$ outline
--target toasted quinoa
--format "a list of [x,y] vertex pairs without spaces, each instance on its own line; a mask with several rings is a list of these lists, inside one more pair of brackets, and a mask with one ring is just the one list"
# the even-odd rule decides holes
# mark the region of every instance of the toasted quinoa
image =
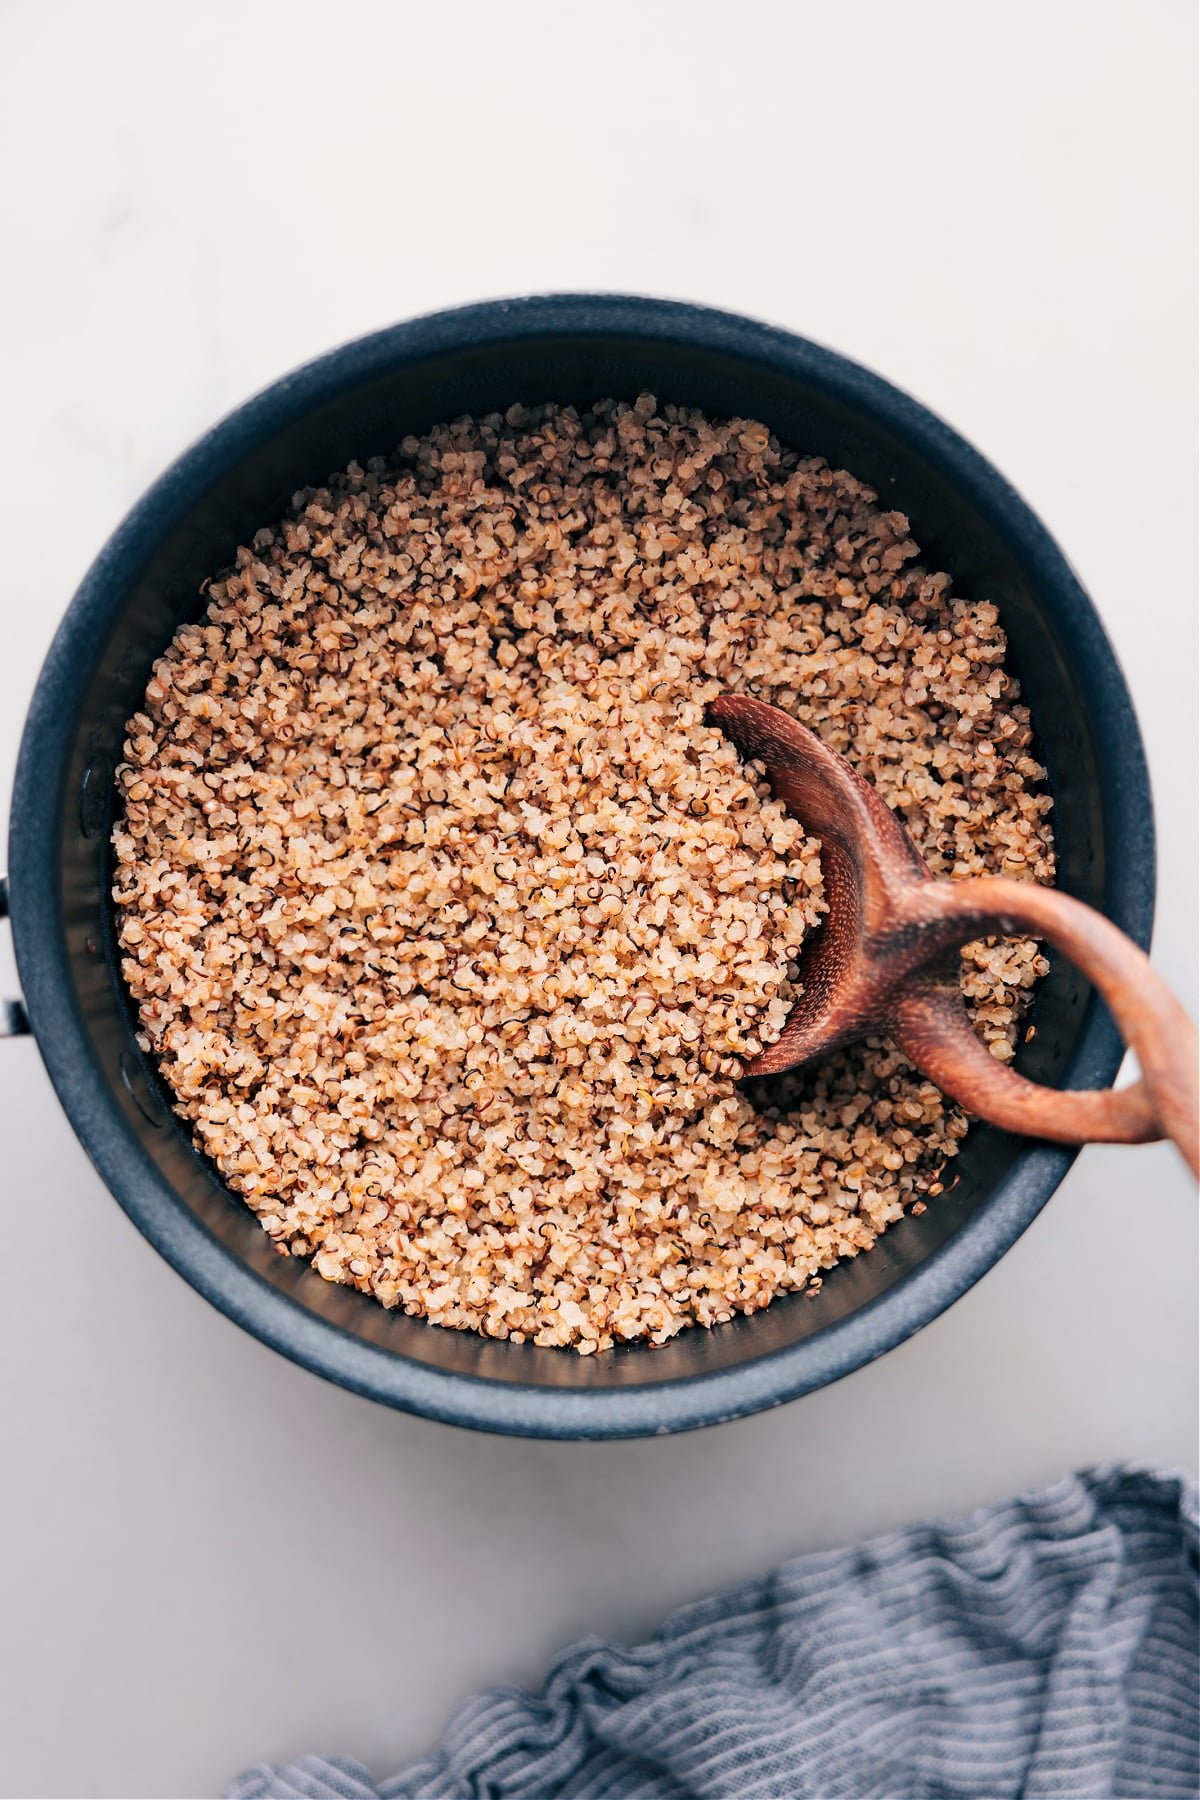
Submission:
[[[1049,805],[994,604],[955,597],[949,576],[924,570],[906,520],[851,475],[781,448],[762,423],[712,420],[645,396],[582,414],[553,404],[456,422],[295,497],[290,516],[246,546],[157,664],[128,733],[114,840],[120,947],[142,1034],[196,1139],[282,1252],[310,1258],[319,1273],[443,1325],[591,1352],[753,1312],[859,1250],[932,1192],[968,1121],[886,1041],[874,1040],[799,1074],[740,1088],[741,1063],[779,1035],[796,992],[796,955],[825,910],[818,848],[704,716],[716,692],[748,691],[783,707],[847,756],[899,814],[935,873],[1053,879]],[[999,1059],[1012,1057],[1020,1014],[1044,965],[1032,940],[976,944],[963,953],[963,987],[978,1030]]]

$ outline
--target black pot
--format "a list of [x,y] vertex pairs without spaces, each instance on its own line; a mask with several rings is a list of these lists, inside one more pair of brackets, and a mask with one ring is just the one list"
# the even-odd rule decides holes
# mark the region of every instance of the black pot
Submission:
[[[929,412],[866,370],[802,339],[726,314],[637,298],[563,296],[479,305],[407,323],[342,348],[278,382],[217,426],[168,470],[122,524],[84,580],[49,652],[24,731],[12,811],[9,902],[29,1020],[62,1103],[96,1167],[137,1226],[195,1288],[258,1337],[307,1367],[377,1400],[456,1424],[556,1438],[666,1433],[749,1413],[824,1386],[902,1341],[951,1304],[1007,1250],[1062,1180],[1074,1153],[974,1126],[957,1161],[954,1190],[890,1229],[874,1251],[830,1272],[818,1297],[782,1297],[760,1314],[710,1330],[691,1329],[660,1350],[628,1347],[592,1357],[486,1340],[393,1313],[275,1253],[257,1222],[191,1146],[155,1070],[135,1044],[132,1009],[117,966],[109,892],[114,766],[152,665],[181,621],[200,613],[199,584],[261,525],[283,514],[294,490],[446,418],[547,399],[581,403],[650,389],[663,399],[764,419],[785,442],[850,468],[908,515],[927,561],[952,572],[962,592],[998,602],[1053,788],[1062,884],[1146,946],[1152,924],[1154,849],[1147,772],[1127,689],[1094,609],[1049,533],[994,468]],[[1122,1057],[1116,1030],[1075,971],[1058,963],[1041,987],[1034,1016],[1038,1031],[1017,1062],[1034,1079],[1074,1087],[1109,1085]]]

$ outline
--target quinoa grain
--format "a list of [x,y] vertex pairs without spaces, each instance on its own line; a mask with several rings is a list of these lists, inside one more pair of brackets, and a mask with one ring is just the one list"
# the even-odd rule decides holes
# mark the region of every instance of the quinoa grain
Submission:
[[[257,534],[155,666],[117,774],[123,809],[114,834],[120,947],[143,1034],[198,1141],[283,1253],[310,1256],[319,1273],[443,1325],[589,1353],[758,1310],[782,1291],[820,1291],[820,1271],[870,1246],[907,1205],[921,1210],[967,1121],[886,1042],[872,1041],[802,1072],[739,1088],[741,1062],[778,1036],[795,993],[795,957],[824,910],[819,850],[703,716],[722,688],[753,692],[793,712],[872,780],[938,873],[1053,878],[1048,806],[994,605],[954,597],[948,577],[922,569],[906,522],[852,476],[781,448],[761,423],[716,422],[645,396],[582,414],[552,405],[457,421],[297,497],[287,520]],[[963,953],[963,991],[990,1053],[1006,1061],[1043,960],[1030,940],[977,943]]]

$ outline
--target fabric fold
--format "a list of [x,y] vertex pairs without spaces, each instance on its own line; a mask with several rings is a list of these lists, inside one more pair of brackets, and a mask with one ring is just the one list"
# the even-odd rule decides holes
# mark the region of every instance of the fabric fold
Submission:
[[1200,1791],[1200,1670],[1198,1666],[1197,1498],[1194,1483],[1176,1472],[1114,1466],[1093,1470],[955,1521],[906,1528],[857,1546],[795,1558],[769,1575],[681,1609],[648,1643],[629,1649],[587,1639],[558,1654],[539,1695],[499,1686],[464,1703],[431,1756],[380,1783],[351,1759],[313,1757],[249,1770],[228,1790],[229,1800],[806,1800],[1192,1800]]

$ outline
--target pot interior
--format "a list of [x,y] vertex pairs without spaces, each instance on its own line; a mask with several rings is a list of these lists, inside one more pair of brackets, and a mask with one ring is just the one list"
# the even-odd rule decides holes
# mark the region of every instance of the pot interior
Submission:
[[[1103,906],[1111,848],[1103,798],[1105,780],[1066,630],[1046,601],[1038,555],[987,502],[983,479],[963,480],[954,439],[943,452],[879,411],[870,379],[817,366],[804,370],[707,343],[643,335],[614,326],[512,338],[468,347],[403,347],[368,368],[325,364],[324,392],[306,389],[293,406],[279,388],[219,430],[154,491],[136,532],[120,534],[89,580],[107,612],[77,682],[78,710],[60,805],[60,900],[75,1000],[96,1063],[126,1123],[182,1208],[225,1250],[309,1315],[361,1341],[427,1366],[496,1383],[579,1390],[677,1382],[744,1364],[803,1342],[873,1305],[946,1244],[981,1210],[1030,1147],[987,1127],[973,1128],[952,1168],[957,1186],[889,1230],[873,1252],[832,1270],[817,1297],[785,1296],[764,1312],[709,1331],[690,1329],[660,1350],[628,1347],[592,1357],[485,1340],[391,1312],[275,1253],[251,1214],[193,1149],[157,1075],[134,1041],[132,1011],[114,956],[109,839],[124,722],[138,704],[152,663],[182,620],[200,614],[200,581],[230,561],[238,543],[285,512],[294,491],[454,415],[552,399],[586,405],[603,395],[633,399],[641,390],[715,414],[761,417],[787,445],[847,467],[908,515],[927,564],[950,571],[960,592],[998,603],[1050,777],[1062,886],[1087,901]],[[1035,1039],[1021,1049],[1017,1065],[1032,1078],[1061,1085],[1081,1045],[1090,990],[1071,968],[1058,961],[1037,996]],[[1093,1030],[1089,1082],[1098,1077]]]

